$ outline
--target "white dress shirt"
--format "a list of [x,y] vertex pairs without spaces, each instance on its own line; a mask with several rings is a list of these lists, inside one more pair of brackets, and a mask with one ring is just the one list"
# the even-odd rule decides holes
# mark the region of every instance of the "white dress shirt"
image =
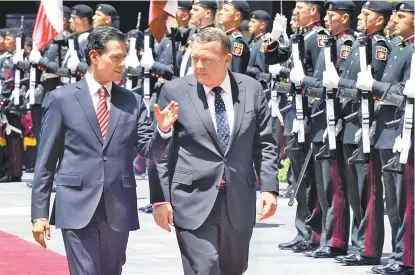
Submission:
[[[220,86],[223,90],[222,94],[221,94],[225,105],[228,121],[230,130],[230,134],[232,134],[232,132],[234,125],[234,112],[232,94],[230,78],[228,73],[227,73],[225,78],[221,85]],[[215,105],[214,103],[215,99],[215,93],[211,90],[215,87],[208,87],[203,85],[206,96],[209,109],[213,122],[216,132],[217,130],[216,120]]]
[[107,90],[110,95],[106,97],[106,101],[108,110],[110,109],[112,82],[110,82],[104,85],[99,84],[93,77],[89,72],[85,75],[85,79],[87,83],[91,96],[94,108],[97,113],[97,111],[99,100],[99,90],[103,85]]

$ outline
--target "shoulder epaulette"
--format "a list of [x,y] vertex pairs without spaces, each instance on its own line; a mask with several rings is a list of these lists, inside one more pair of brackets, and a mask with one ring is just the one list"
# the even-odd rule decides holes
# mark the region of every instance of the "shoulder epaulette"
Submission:
[[242,36],[243,38],[242,33],[238,32],[234,32],[233,31],[232,36],[234,39],[238,38],[242,38]]
[[377,34],[374,36],[374,40],[377,42],[383,41],[386,42],[386,38],[383,36],[379,34]]
[[346,41],[354,41],[355,39],[352,35],[348,34],[344,35],[340,38],[345,42]]
[[330,32],[329,34],[328,30],[321,26],[316,26],[313,28],[313,32],[314,31],[320,34],[325,34],[330,35]]

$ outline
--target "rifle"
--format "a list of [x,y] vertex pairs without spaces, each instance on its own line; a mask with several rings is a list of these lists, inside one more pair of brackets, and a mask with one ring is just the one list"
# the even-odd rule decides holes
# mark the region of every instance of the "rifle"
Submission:
[[[296,137],[299,143],[305,143],[305,119],[303,107],[303,98],[301,85],[296,86],[293,82],[292,85],[293,89],[294,87],[295,93],[296,119],[299,126],[299,131],[297,132]],[[298,26],[296,33],[293,37],[292,46],[292,54],[293,58],[294,66],[300,66],[304,69],[305,60],[304,51],[304,38],[302,34],[300,26]],[[297,14],[298,18],[299,18],[299,13]]]
[[[144,68],[144,84],[143,82],[144,88],[144,102],[147,108],[148,114],[149,117],[150,115],[150,105],[149,107],[151,92],[150,94],[151,89],[150,76],[151,78],[150,71],[148,68]],[[150,44],[151,32],[147,29],[144,33],[144,54],[148,53],[148,52],[152,51]]]
[[[327,137],[328,145],[325,140],[325,143],[315,157],[316,160],[329,159],[335,159],[336,141],[336,118],[334,108],[335,100],[337,92],[337,89],[328,89],[324,87],[323,90],[323,97],[325,93],[326,101],[326,111],[327,133]],[[326,70],[330,67],[330,62],[337,63],[337,48],[336,41],[333,36],[332,29],[332,17],[330,14],[329,17],[328,23],[329,27],[328,30],[330,35],[325,45],[324,52],[325,62],[325,66]]]
[[[35,104],[35,91],[37,84],[37,80],[36,76],[37,72],[37,64],[30,62],[29,82],[29,88],[27,92],[26,93],[25,97],[29,99],[28,102],[27,107],[29,110],[30,106]],[[38,52],[37,48],[35,43],[33,43],[32,48],[32,52]]]
[[[142,75],[141,74],[141,68],[139,68],[140,63],[138,59],[136,45],[136,39],[138,39],[134,37],[130,37],[129,42],[129,49],[128,53],[127,58],[128,63],[126,62],[126,71],[127,78],[125,84],[125,88],[129,90],[132,90],[133,86],[132,88],[133,77]],[[141,12],[138,12],[137,23],[136,27],[139,32],[140,23],[141,19]]]
[[[370,114],[373,113],[373,106],[371,98],[371,91],[365,90],[358,90],[358,94],[360,94],[360,101],[361,105],[360,109],[361,113],[362,132],[361,141],[358,148],[352,155],[348,160],[349,164],[360,163],[366,163],[369,161],[369,157],[371,148],[370,135],[370,127],[372,123]],[[372,59],[371,53],[371,49],[372,43],[367,33],[367,15],[365,12],[365,24],[363,34],[358,40],[359,42],[360,71],[367,70],[367,65],[371,63]]]
[[[20,105],[20,92],[21,70],[18,68],[16,68],[14,78],[14,88],[12,92],[12,96],[15,107]],[[15,55],[24,57],[23,56],[23,50],[22,46],[24,45],[24,39],[23,28],[24,16],[21,16],[21,28],[20,26],[21,31],[20,36],[16,36],[16,50]]]

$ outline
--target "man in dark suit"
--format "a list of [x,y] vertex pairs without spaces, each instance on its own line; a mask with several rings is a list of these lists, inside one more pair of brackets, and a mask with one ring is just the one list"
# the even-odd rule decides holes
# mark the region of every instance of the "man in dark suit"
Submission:
[[278,185],[277,176],[278,151],[271,130],[270,115],[265,95],[259,82],[247,76],[229,71],[228,67],[232,59],[230,40],[224,32],[216,28],[207,28],[196,34],[192,50],[193,68],[194,74],[169,82],[163,86],[159,100],[159,106],[167,106],[171,100],[190,107],[180,111],[180,117],[174,125],[173,141],[170,150],[169,157],[157,164],[159,173],[161,186],[152,185],[153,214],[157,225],[170,232],[170,225],[174,224],[181,253],[185,275],[196,274],[243,274],[248,267],[249,244],[255,222],[255,205],[256,197],[255,172],[259,175],[261,192],[258,201],[258,211],[260,221],[275,214],[277,206]]
[[31,214],[33,225],[33,235],[36,241],[46,249],[45,238],[50,240],[49,208],[53,179],[58,158],[60,163],[56,179],[56,195],[50,224],[55,224],[57,228],[61,228],[71,274],[120,274],[126,259],[125,254],[129,232],[138,228],[136,184],[131,163],[135,146],[143,156],[156,161],[165,157],[171,142],[171,127],[177,118],[178,104],[171,102],[162,113],[158,105],[154,106],[157,128],[147,118],[147,111],[142,98],[138,95],[118,86],[114,83],[121,79],[126,51],[126,39],[123,33],[112,27],[98,27],[92,31],[88,38],[85,53],[89,71],[81,81],[60,88],[52,92],[43,117],[39,151],[33,185]]

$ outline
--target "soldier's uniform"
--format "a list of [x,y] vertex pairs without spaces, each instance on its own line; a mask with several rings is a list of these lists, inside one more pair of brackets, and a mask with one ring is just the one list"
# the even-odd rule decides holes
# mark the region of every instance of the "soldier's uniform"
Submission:
[[[231,44],[232,61],[229,67],[229,70],[236,73],[240,73],[245,74],[247,70],[249,59],[250,61],[250,52],[249,47],[244,38],[241,32],[238,28],[234,28],[226,31],[226,35],[227,34]],[[249,17],[250,11],[249,4],[245,1],[231,1],[225,0],[224,4],[229,5],[233,7],[241,13],[243,17]]]
[[[8,106],[4,107],[3,111],[10,125],[15,127],[20,133],[12,130],[9,135],[6,134],[6,149],[8,160],[4,177],[0,178],[0,182],[6,182],[21,181],[23,160],[23,143],[22,132],[21,117],[19,109],[20,106],[14,106],[13,101],[10,101]],[[3,72],[1,77],[2,81],[1,93],[4,98],[10,98],[15,87],[14,85],[15,71],[20,69],[14,67],[13,56],[10,55],[4,62]],[[9,29],[6,36],[21,37],[23,35],[19,29]],[[22,92],[20,95],[20,102],[22,102]],[[14,51],[13,55],[17,53]]]
[[[402,95],[405,83],[409,79],[411,71],[411,62],[414,51],[414,36],[411,36],[393,48],[388,58],[387,64],[381,80],[373,82],[372,91],[372,95],[379,99],[376,109],[376,131],[374,144],[380,155],[382,166],[388,165],[389,160],[394,157],[393,148],[395,138],[401,134],[402,130],[400,121],[402,117],[404,110],[402,110],[404,97]],[[375,267],[372,270],[376,272],[392,270],[403,263],[405,243],[413,243],[413,237],[408,239],[400,228],[405,228],[405,216],[407,205],[404,203],[407,198],[407,192],[412,189],[411,194],[413,195],[413,170],[411,182],[404,182],[402,175],[388,172],[383,172],[383,181],[385,189],[385,193],[386,209],[391,227],[392,237],[392,245],[393,251],[388,260],[388,265]],[[398,3],[397,10],[413,13],[414,7],[412,2],[407,1],[403,3]],[[413,168],[413,161],[412,164],[408,163],[406,169]],[[413,205],[413,196],[409,202]],[[393,124],[386,128],[386,123]],[[408,159],[413,159],[413,156]]]
[[[306,252],[307,256],[319,258],[329,258],[341,255],[346,254],[348,246],[350,216],[347,198],[347,185],[344,173],[344,164],[342,145],[340,139],[337,139],[336,150],[331,160],[326,156],[322,159],[318,159],[314,161],[314,168],[316,180],[318,197],[322,213],[322,236],[320,242],[320,248],[311,252]],[[320,51],[314,72],[313,77],[305,76],[302,82],[302,87],[306,89],[306,93],[311,103],[311,140],[313,143],[313,159],[317,156],[326,154],[322,151],[323,145],[328,146],[327,141],[324,141],[323,134],[327,128],[326,105],[326,100],[323,91],[322,80],[323,72],[325,68],[324,46]],[[343,72],[347,58],[354,40],[350,29],[345,29],[337,34],[330,34],[324,28],[319,34],[319,39],[323,39],[333,35],[332,39],[335,40],[336,51],[336,61],[335,65],[338,69],[340,75]],[[326,6],[327,10],[338,11],[346,11],[352,15],[356,5],[351,1],[326,1]],[[336,111],[341,107],[337,98],[333,98],[335,116],[339,119],[339,114],[336,115]]]
[[[381,165],[379,156],[377,150],[371,150],[370,159],[369,163],[365,164],[356,163],[358,164],[346,165],[345,171],[348,184],[348,195],[349,203],[353,211],[351,238],[352,246],[357,253],[352,253],[344,257],[335,258],[339,261],[351,265],[374,264],[379,264],[382,253],[384,238],[384,221],[383,217],[384,211],[382,194]],[[368,35],[372,44],[372,50],[371,57],[373,72],[373,76],[375,80],[381,80],[383,72],[386,67],[386,61],[390,51],[390,46],[383,34],[383,28],[376,32]],[[350,88],[355,88],[357,78],[357,74],[361,71],[360,67],[359,50],[359,39],[354,42],[339,82],[339,92],[343,87]],[[355,135],[362,125],[360,121],[356,115],[354,119],[345,122],[342,138],[345,161],[347,163],[349,159],[358,148],[358,144],[355,140]],[[389,16],[392,11],[391,5],[385,2],[375,1],[369,1],[363,4],[363,8],[367,9]],[[360,101],[347,99],[342,96],[342,116],[343,118],[352,114],[359,110],[361,104]],[[368,103],[373,105],[373,101],[370,98]]]
[[[297,194],[297,211],[295,220],[295,224],[298,232],[294,240],[288,243],[283,243],[279,245],[279,249],[292,249],[297,252],[310,250],[316,248],[320,242],[321,234],[321,213],[317,197],[315,180],[313,174],[313,160],[311,159],[301,185]],[[319,20],[304,27],[299,27],[298,31],[303,36],[304,44],[304,53],[303,68],[306,76],[313,76],[314,69],[322,46],[323,38],[318,35],[323,29],[320,25]],[[291,132],[293,128],[293,122],[296,116],[295,104],[292,104],[291,109],[285,114],[284,119],[285,123],[284,128],[284,136],[287,136],[287,155],[290,161],[294,177],[297,181],[305,158],[305,152],[307,152],[310,144],[310,135],[306,135],[306,141],[303,145],[303,150],[288,152],[288,149],[291,148],[295,140]],[[265,60],[266,64],[280,63],[288,60],[291,54],[291,50],[278,41],[273,41],[268,43],[265,53]],[[303,104],[305,116],[308,116],[307,103]],[[313,4],[320,5],[322,1],[307,1]]]
[[[262,73],[268,73],[268,67],[265,63],[265,58],[264,54],[266,46],[264,42],[264,32],[254,37],[250,45],[250,56],[247,69],[246,74],[260,81],[264,89],[267,89],[268,82],[267,79],[261,78],[260,75]],[[267,22],[271,20],[270,15],[265,11],[261,10],[257,10],[251,13],[251,19],[261,20]]]

